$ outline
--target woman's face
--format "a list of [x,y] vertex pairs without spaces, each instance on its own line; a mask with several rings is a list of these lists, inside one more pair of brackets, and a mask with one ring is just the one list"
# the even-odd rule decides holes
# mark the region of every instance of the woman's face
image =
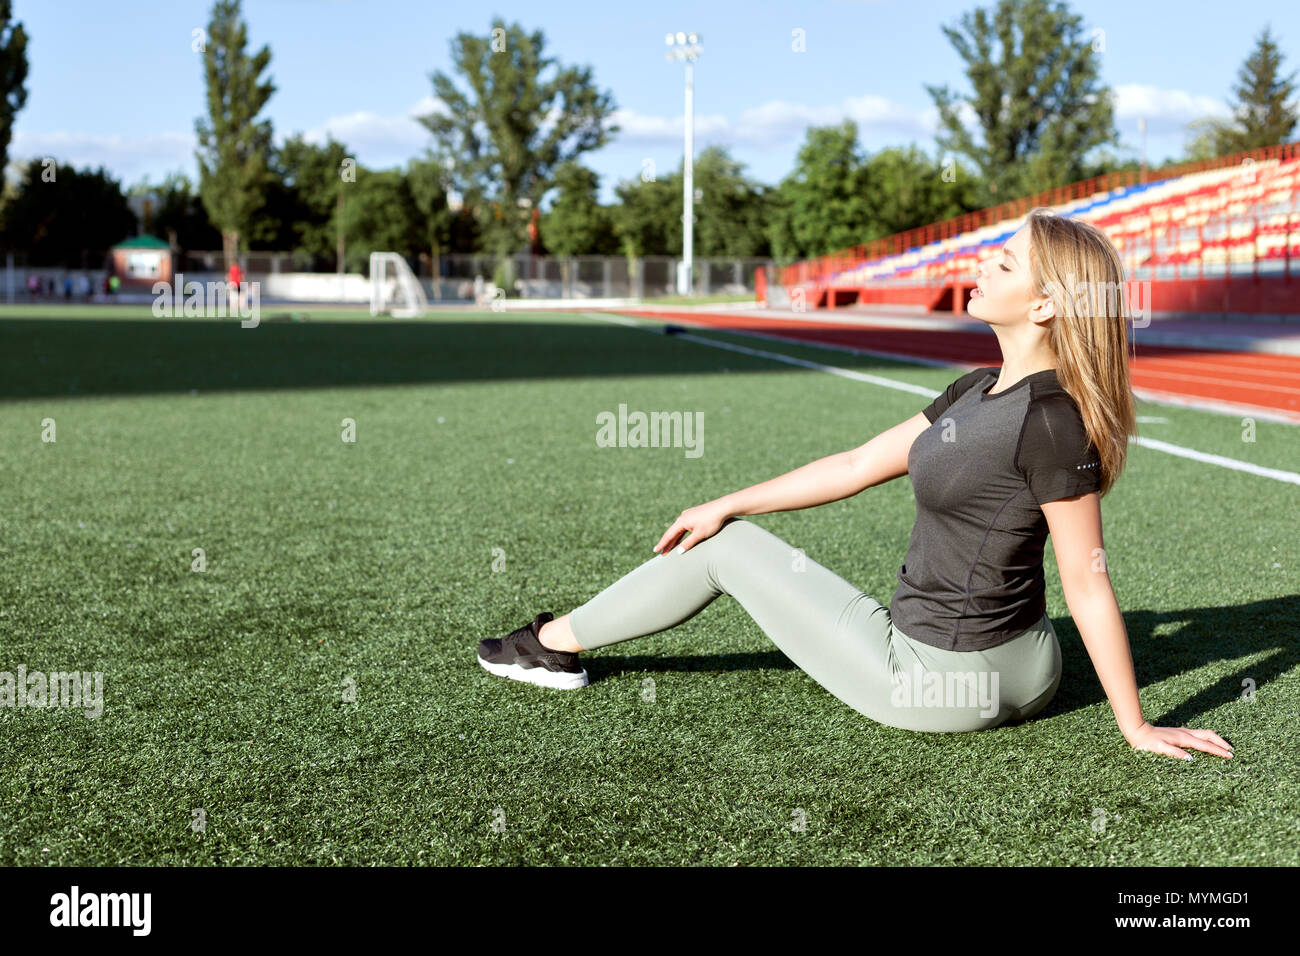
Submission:
[[982,260],[977,269],[977,284],[966,309],[971,316],[993,324],[1007,324],[1016,322],[1027,315],[1040,300],[1031,294],[1029,266],[1029,226],[1027,222],[1008,239],[1003,248]]

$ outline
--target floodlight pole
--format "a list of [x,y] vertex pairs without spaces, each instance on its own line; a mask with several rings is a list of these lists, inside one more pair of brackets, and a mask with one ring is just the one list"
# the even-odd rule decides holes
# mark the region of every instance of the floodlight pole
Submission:
[[693,174],[693,64],[702,51],[699,34],[678,32],[666,34],[666,43],[671,48],[666,58],[670,60],[677,59],[685,62],[685,126],[683,200],[683,259],[680,265],[677,280],[678,294],[693,295],[693,209],[694,197]]
[[684,178],[683,247],[684,271],[684,287],[680,294],[693,295],[693,201],[694,197],[693,176],[693,63],[688,59],[685,66],[685,133]]

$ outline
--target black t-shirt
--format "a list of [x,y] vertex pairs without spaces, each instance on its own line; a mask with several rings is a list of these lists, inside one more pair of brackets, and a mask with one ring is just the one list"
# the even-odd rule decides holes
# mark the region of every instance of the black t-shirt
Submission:
[[918,511],[890,609],[895,626],[910,638],[949,650],[980,650],[1005,642],[1037,624],[1045,613],[1045,584],[1041,560],[1048,531],[1042,503],[1100,490],[1100,457],[1087,435],[1077,404],[1059,383],[1054,368],[1032,373],[996,395],[986,393],[998,381],[999,367],[976,368],[957,379],[923,411],[932,425],[918,436],[909,451],[908,466]]

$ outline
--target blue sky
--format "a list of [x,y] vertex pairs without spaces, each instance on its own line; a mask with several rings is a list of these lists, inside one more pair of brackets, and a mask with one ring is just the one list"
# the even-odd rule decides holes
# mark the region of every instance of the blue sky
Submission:
[[[960,59],[939,28],[989,0],[861,0],[619,3],[582,0],[478,3],[416,2],[412,0],[244,0],[251,46],[271,45],[270,74],[278,89],[266,107],[279,139],[299,131],[320,142],[329,131],[365,165],[388,168],[424,152],[430,138],[410,116],[433,107],[430,72],[450,72],[450,41],[457,32],[487,33],[494,14],[546,35],[546,53],[565,65],[590,66],[596,85],[611,94],[622,130],[610,145],[582,157],[601,177],[601,199],[611,201],[616,180],[636,178],[648,158],[660,172],[675,169],[682,156],[684,67],[665,59],[664,33],[679,30],[701,33],[704,54],[695,68],[695,149],[721,143],[759,180],[773,184],[789,172],[807,127],[854,118],[866,150],[915,142],[933,154],[935,112],[925,84],[967,89]],[[194,119],[205,108],[201,56],[192,50],[193,31],[209,21],[208,0],[14,0],[14,15],[30,32],[28,102],[16,121],[10,158],[54,157],[81,166],[104,165],[127,185],[178,170],[194,176]],[[1137,155],[1139,116],[1148,119],[1148,159],[1155,164],[1182,151],[1187,121],[1209,114],[1224,115],[1236,73],[1265,22],[1271,23],[1289,71],[1300,68],[1300,22],[1294,0],[1242,0],[1225,16],[1223,3],[1206,0],[1077,0],[1069,5],[1102,47],[1103,80],[1118,93],[1117,124],[1124,146]],[[802,31],[804,52],[794,51],[795,30]]]

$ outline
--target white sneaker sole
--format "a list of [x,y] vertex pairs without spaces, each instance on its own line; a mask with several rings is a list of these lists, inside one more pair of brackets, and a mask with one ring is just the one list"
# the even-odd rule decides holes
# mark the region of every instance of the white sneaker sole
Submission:
[[515,664],[501,664],[489,662],[478,656],[480,665],[492,674],[537,685],[558,689],[576,689],[589,685],[589,678],[585,669],[576,674],[555,672],[550,671],[543,667],[525,668]]

